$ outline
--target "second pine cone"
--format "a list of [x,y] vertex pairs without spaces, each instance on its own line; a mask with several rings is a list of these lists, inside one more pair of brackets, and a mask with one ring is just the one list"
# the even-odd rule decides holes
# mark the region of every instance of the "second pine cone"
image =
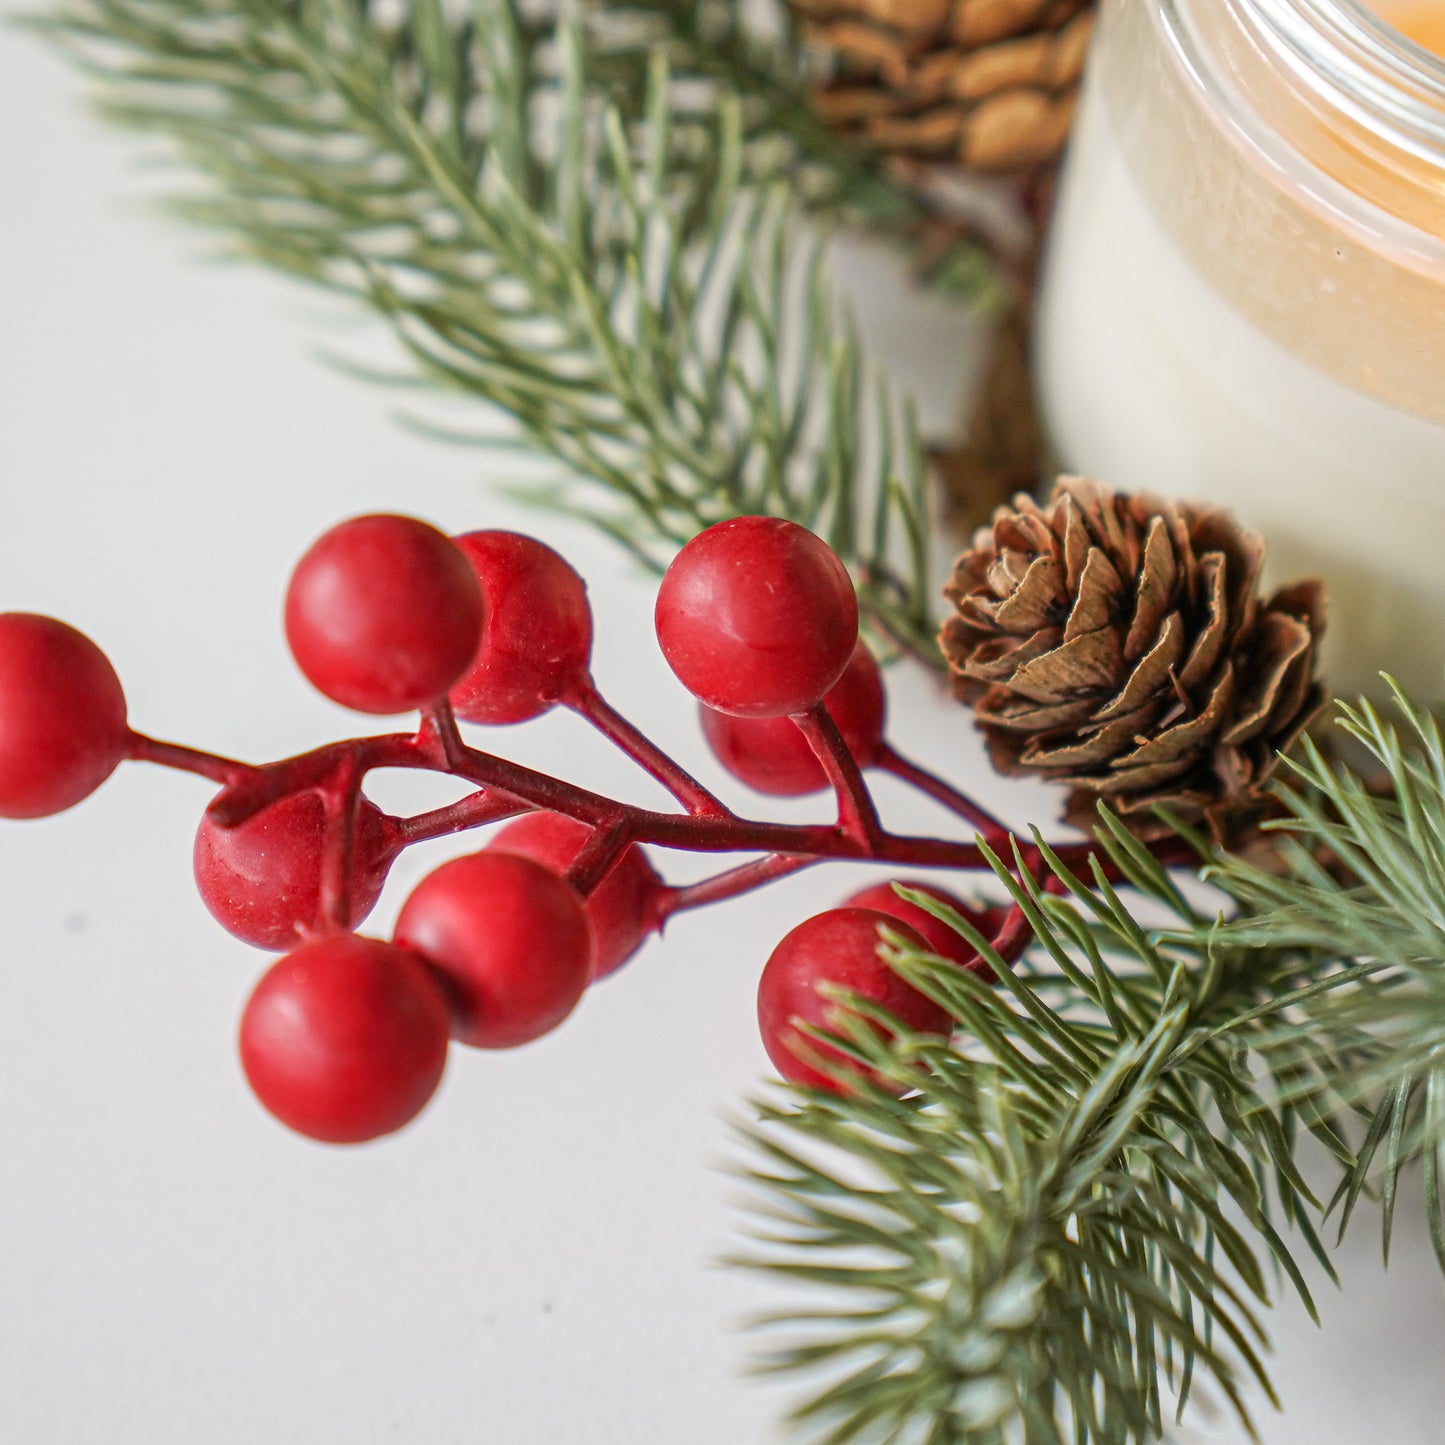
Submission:
[[839,131],[886,153],[987,174],[1025,174],[1053,164],[1067,138],[1094,18],[1092,0],[790,0],[802,20],[803,39],[826,59],[827,77],[812,96],[818,113]]

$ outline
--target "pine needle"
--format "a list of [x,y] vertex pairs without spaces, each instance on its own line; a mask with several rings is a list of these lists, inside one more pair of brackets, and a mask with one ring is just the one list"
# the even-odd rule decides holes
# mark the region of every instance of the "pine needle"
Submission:
[[656,568],[701,527],[746,511],[787,515],[826,535],[853,569],[873,631],[936,665],[935,586],[928,573],[929,516],[921,450],[903,412],[866,360],[806,218],[860,218],[898,228],[919,218],[919,207],[831,134],[805,104],[787,40],[755,35],[734,5],[713,0],[632,0],[624,6],[523,6],[519,0],[486,0],[465,9],[427,0],[57,0],[55,12],[34,22],[85,66],[103,115],[165,139],[191,173],[170,206],[180,216],[230,237],[238,251],[360,302],[385,317],[428,386],[485,401],[572,478],[563,504],[593,519]]

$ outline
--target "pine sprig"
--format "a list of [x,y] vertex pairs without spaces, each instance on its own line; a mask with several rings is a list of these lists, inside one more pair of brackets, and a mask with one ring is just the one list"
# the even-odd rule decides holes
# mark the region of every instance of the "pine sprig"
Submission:
[[869,619],[902,647],[936,662],[924,467],[911,421],[867,367],[850,321],[833,299],[821,246],[798,223],[805,206],[881,212],[889,193],[868,169],[827,148],[789,106],[777,63],[768,69],[728,7],[647,3],[537,19],[511,0],[487,0],[458,18],[434,0],[399,7],[334,0],[65,0],[46,28],[71,47],[98,81],[102,108],[114,121],[166,134],[207,184],[176,203],[186,217],[231,235],[250,254],[367,304],[388,318],[425,379],[507,411],[533,446],[604,489],[600,502],[564,483],[562,496],[654,566],[703,526],[741,512],[781,513],[821,531],[854,569]]
[[[1239,941],[1307,949],[1328,963],[1353,965],[1357,977],[1349,988],[1331,989],[1306,1003],[1299,1017],[1277,1025],[1261,1042],[1273,1064],[1288,1055],[1301,1064],[1286,1082],[1286,1096],[1319,1114],[1356,1122],[1355,1141],[1335,1201],[1342,1236],[1362,1196],[1379,1186],[1386,1257],[1403,1173],[1418,1164],[1434,1248],[1445,1269],[1445,744],[1436,721],[1395,690],[1403,731],[1369,703],[1339,707],[1339,727],[1372,760],[1365,771],[1333,764],[1313,745],[1291,767],[1295,785],[1276,789],[1288,816],[1272,827],[1282,841],[1283,872],[1267,872],[1235,858],[1213,869],[1214,879],[1243,903],[1248,912],[1228,930]],[[1309,1039],[1309,1060],[1301,1061],[1300,1038]],[[1336,863],[1332,871],[1321,860],[1325,849]]]
[[753,1266],[822,1288],[818,1308],[790,1310],[768,1321],[791,1336],[763,1359],[771,1370],[821,1372],[823,1382],[798,1414],[828,1442],[1146,1441],[1162,1434],[1164,1384],[1184,1407],[1196,1377],[1207,1376],[1248,1425],[1241,1380],[1250,1376],[1268,1391],[1256,1307],[1269,1300],[1264,1260],[1272,1258],[1309,1303],[1308,1289],[1271,1216],[1270,1198],[1323,1260],[1324,1251],[1308,1222],[1320,1212],[1293,1158],[1297,1119],[1244,1064],[1252,1042],[1308,988],[1298,951],[1232,944],[1119,829],[1105,835],[1107,852],[1134,886],[1171,915],[1169,930],[1146,930],[1101,874],[1088,885],[1051,860],[1056,898],[1016,867],[997,870],[1036,928],[1035,966],[1011,970],[963,919],[940,912],[986,955],[1005,983],[998,990],[938,959],[894,949],[894,967],[948,1010],[958,1026],[957,1046],[923,1040],[890,1023],[891,1042],[869,1029],[864,1008],[828,1039],[913,1094],[903,1101],[874,1088],[839,1097],[799,1091],[789,1106],[765,1104],[748,1135],[761,1161],[749,1177],[760,1192]]

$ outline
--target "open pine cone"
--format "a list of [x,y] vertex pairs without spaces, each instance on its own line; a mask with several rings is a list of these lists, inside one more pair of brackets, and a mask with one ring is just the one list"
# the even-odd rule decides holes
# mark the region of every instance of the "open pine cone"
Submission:
[[1164,831],[1149,810],[1160,803],[1190,821],[1204,822],[1220,843],[1243,838],[1267,808],[1263,789],[1281,751],[1289,747],[1326,702],[1314,674],[1324,621],[1323,588],[1317,581],[1295,584],[1262,601],[1258,589],[1264,542],[1225,513],[1140,495],[1118,495],[1099,482],[1065,477],[1044,505],[1024,495],[998,511],[958,561],[946,593],[956,608],[940,635],[961,698],[972,705],[996,766],[1005,773],[1055,780],[1071,787],[1066,815],[1083,826],[1091,823],[1098,799],[1104,799],[1142,835]]
[[889,154],[987,173],[1027,173],[1053,163],[1067,138],[1093,22],[1093,0],[790,0],[802,19],[803,40],[824,56],[829,78],[813,92],[816,111],[835,128]]

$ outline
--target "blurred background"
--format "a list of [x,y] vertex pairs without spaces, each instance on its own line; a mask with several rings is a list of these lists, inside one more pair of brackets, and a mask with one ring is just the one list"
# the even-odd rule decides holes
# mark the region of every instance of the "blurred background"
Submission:
[[[214,926],[190,886],[190,839],[209,794],[199,780],[134,766],[70,814],[0,831],[0,1445],[484,1441],[523,1445],[760,1445],[779,1440],[785,1392],[745,1379],[741,1318],[768,1303],[758,1283],[715,1262],[736,1244],[729,1124],[767,1069],[752,1017],[756,974],[780,935],[880,872],[818,870],[739,904],[681,919],[544,1041],[512,1054],[455,1053],[440,1096],[409,1130],[376,1146],[342,1151],[304,1143],[268,1121],[243,1085],[232,1039],[239,1007],[267,961]],[[77,78],[24,33],[0,28],[0,608],[51,612],[93,634],[118,666],[138,729],[251,760],[279,757],[366,727],[312,692],[288,662],[278,620],[287,571],[314,535],[345,515],[377,509],[412,511],[453,532],[488,526],[537,531],[588,577],[598,630],[596,676],[612,700],[711,785],[728,790],[652,640],[652,581],[582,524],[506,501],[500,488],[524,477],[516,459],[424,441],[396,423],[402,397],[341,375],[317,354],[374,355],[377,338],[317,297],[207,257],[208,243],[149,214],[157,180],[136,164],[137,147],[85,116]],[[1273,1320],[1283,1417],[1259,1406],[1262,1438],[1280,1445],[1439,1440],[1445,1412],[1445,1295],[1417,1215],[1403,1214],[1388,1275],[1369,1228],[1358,1228],[1340,1261],[1345,1293],[1317,1281],[1326,1329],[1317,1332],[1288,1296]],[[977,324],[914,291],[887,252],[853,243],[838,258],[872,344],[919,397],[928,430],[950,429],[977,358]],[[991,779],[964,716],[918,673],[897,669],[890,694],[896,742],[974,789],[1015,823],[1047,820],[1048,798]],[[494,738],[496,750],[622,796],[651,799],[651,784],[571,718],[552,717]],[[411,883],[458,844],[441,843],[404,858],[371,925],[385,930]],[[395,809],[442,801],[435,787],[382,777],[373,795]],[[879,787],[887,817],[917,830],[940,823],[926,805]],[[1180,1440],[1233,1442],[1239,1428],[1200,1410]],[[821,805],[754,809],[807,818]]]

